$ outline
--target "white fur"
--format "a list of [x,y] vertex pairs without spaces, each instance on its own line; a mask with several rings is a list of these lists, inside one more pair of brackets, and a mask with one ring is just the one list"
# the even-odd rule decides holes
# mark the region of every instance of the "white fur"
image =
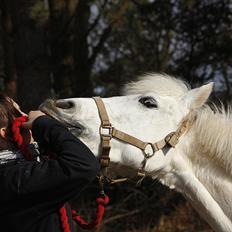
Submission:
[[129,83],[124,87],[123,92],[125,95],[138,94],[150,92],[154,92],[160,95],[181,96],[188,91],[189,87],[188,84],[183,81],[167,75],[165,74],[153,74],[151,73],[140,77],[138,81]]
[[[176,148],[166,149],[157,152],[148,162],[146,166],[147,173],[153,177],[160,180],[163,184],[176,189],[188,198],[199,213],[212,227],[216,231],[220,231],[227,232],[232,231],[232,170],[232,150],[231,135],[232,127],[231,114],[223,112],[216,111],[204,106],[212,90],[212,83],[196,89],[190,90],[188,86],[183,82],[167,75],[152,74],[143,77],[137,82],[130,83],[124,89],[125,96],[108,98],[103,99],[112,124],[116,128],[147,142],[155,142],[163,138],[169,133],[176,130],[181,121],[188,115],[189,119],[194,122],[188,132],[182,136]],[[71,122],[75,121],[85,126],[85,130],[81,136],[82,141],[87,144],[97,157],[99,153],[100,138],[99,133],[100,121],[97,108],[93,99],[75,98],[64,100],[73,101],[75,108],[68,110],[56,109],[58,110],[48,112],[59,119]],[[110,157],[115,166],[132,167],[135,171],[139,167],[143,159],[143,155],[142,151],[128,144],[112,139],[111,145],[112,147]],[[139,103],[139,99],[144,96],[151,96],[156,99],[158,105],[158,109],[149,109]],[[196,115],[196,121],[192,120]]]

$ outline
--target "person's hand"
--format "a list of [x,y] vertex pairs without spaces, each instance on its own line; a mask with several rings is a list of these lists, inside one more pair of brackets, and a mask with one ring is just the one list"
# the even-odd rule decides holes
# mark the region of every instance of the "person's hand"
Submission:
[[25,144],[29,144],[34,142],[34,140],[32,136],[32,133],[30,129],[27,129],[23,128],[23,130],[21,132],[22,138],[23,136],[23,140]]
[[26,129],[31,129],[32,127],[32,123],[33,125],[34,120],[41,116],[45,115],[43,112],[39,111],[30,111],[28,115],[28,120],[29,121],[22,123],[22,127]]

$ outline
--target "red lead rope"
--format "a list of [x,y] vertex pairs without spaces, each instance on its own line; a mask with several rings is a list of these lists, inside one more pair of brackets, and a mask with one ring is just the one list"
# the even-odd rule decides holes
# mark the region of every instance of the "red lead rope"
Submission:
[[89,229],[89,230],[94,228],[101,224],[105,209],[105,207],[109,202],[109,197],[106,195],[102,195],[104,196],[100,196],[96,199],[97,205],[98,205],[96,214],[95,218],[92,222],[88,223],[79,216],[75,210],[72,210],[72,216],[74,221],[84,229]]
[[[84,229],[89,229],[89,230],[94,228],[101,224],[105,209],[105,207],[109,202],[109,197],[106,195],[101,195],[96,199],[97,205],[97,210],[96,215],[93,221],[88,223],[79,216],[76,211],[72,209],[72,217],[74,221]],[[13,121],[12,129],[13,137],[19,148],[22,153],[26,159],[27,160],[32,160],[32,156],[29,151],[27,147],[28,144],[25,143],[21,134],[20,128],[22,124],[22,123],[27,121],[27,116],[21,116],[23,117],[16,118],[14,122]],[[65,206],[64,206],[59,209],[60,218],[62,226],[64,232],[70,232],[70,226],[68,220],[68,218]]]
[[32,160],[32,156],[28,149],[27,145],[23,140],[23,136],[21,134],[20,128],[22,123],[27,121],[27,116],[22,116],[20,117],[15,119],[15,121],[13,123],[12,128],[13,138],[14,140],[17,144],[19,148],[19,149],[22,153],[26,159],[27,160]]

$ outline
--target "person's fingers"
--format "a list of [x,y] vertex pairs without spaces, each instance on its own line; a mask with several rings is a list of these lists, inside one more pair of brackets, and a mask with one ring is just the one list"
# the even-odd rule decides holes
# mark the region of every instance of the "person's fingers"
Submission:
[[28,115],[29,122],[31,120],[33,120],[40,116],[45,115],[44,113],[38,110],[39,111],[30,111]]
[[38,111],[30,111],[28,115],[28,121],[23,123],[22,122],[22,127],[24,128],[31,129],[32,127],[32,125],[35,119],[46,114],[42,113],[44,112]]
[[33,124],[29,121],[25,122],[24,122],[20,125],[24,128],[27,129],[31,129],[32,125]]

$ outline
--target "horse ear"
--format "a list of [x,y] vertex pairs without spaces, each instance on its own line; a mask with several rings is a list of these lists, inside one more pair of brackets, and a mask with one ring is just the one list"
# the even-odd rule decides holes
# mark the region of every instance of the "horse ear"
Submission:
[[202,86],[198,88],[193,89],[186,93],[186,94],[182,99],[185,103],[189,109],[197,109],[204,105],[208,99],[213,89],[213,82],[209,82],[211,83]]

